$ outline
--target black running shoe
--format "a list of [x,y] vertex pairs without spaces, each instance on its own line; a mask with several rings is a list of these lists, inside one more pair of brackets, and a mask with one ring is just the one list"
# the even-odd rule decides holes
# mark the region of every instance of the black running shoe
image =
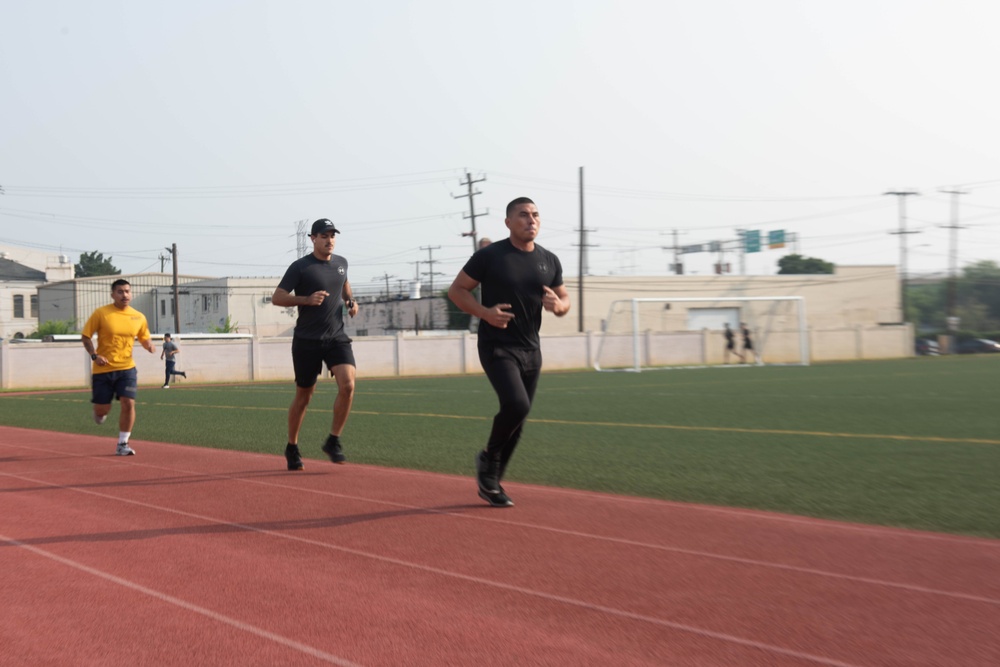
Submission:
[[475,458],[476,465],[477,479],[480,495],[486,494],[495,495],[501,493],[499,485],[499,461],[488,456],[485,451],[480,451]]
[[342,464],[346,462],[346,457],[343,452],[339,437],[330,434],[322,447],[322,451],[326,453],[332,462],[338,464]]
[[287,463],[288,471],[296,471],[303,470],[304,468],[299,449],[297,445],[287,444],[285,451],[285,456]]
[[496,494],[485,493],[481,488],[478,493],[480,497],[493,507],[512,507],[514,504],[512,500],[502,491]]

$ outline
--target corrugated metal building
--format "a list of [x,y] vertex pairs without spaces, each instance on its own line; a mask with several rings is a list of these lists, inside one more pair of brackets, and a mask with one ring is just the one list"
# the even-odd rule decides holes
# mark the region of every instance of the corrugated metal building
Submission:
[[[73,329],[80,329],[96,308],[112,303],[111,286],[114,281],[121,278],[128,280],[132,287],[132,307],[144,314],[151,326],[158,317],[156,294],[170,294],[166,307],[168,322],[173,323],[172,298],[173,275],[164,273],[142,273],[80,278],[38,286],[39,323],[52,320],[71,321]],[[187,284],[207,279],[207,277],[178,275],[179,292],[187,294]]]

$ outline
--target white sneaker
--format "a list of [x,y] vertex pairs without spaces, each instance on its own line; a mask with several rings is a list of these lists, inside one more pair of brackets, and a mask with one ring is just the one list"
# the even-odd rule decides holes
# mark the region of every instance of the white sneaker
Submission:
[[116,456],[130,456],[135,455],[135,451],[129,447],[128,442],[122,442],[117,445]]
[[106,420],[108,415],[104,415],[99,417],[95,414],[93,417],[96,424],[99,425],[103,424]]
[[161,387],[164,389],[168,389],[171,387],[167,384],[166,384]]

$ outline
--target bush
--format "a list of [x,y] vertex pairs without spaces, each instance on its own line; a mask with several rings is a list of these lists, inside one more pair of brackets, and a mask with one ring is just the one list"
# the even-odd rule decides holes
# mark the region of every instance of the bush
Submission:
[[58,320],[49,320],[39,325],[39,328],[34,332],[26,337],[33,339],[42,339],[46,336],[51,335],[66,335],[79,333],[75,328],[73,319],[64,321]]

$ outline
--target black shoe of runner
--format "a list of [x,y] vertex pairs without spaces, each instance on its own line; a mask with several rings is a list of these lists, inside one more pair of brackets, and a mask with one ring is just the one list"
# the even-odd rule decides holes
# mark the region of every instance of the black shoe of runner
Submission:
[[322,447],[322,451],[326,453],[332,462],[338,464],[344,464],[346,461],[346,457],[343,452],[339,437],[330,434]]
[[297,445],[287,444],[285,451],[285,456],[287,463],[288,471],[296,471],[303,470],[304,468],[299,449]]
[[496,494],[489,494],[480,489],[478,493],[480,497],[493,507],[512,507],[514,504],[512,500],[502,491]]
[[476,465],[477,479],[480,495],[486,494],[495,495],[502,493],[499,486],[499,461],[488,456],[485,451],[478,452],[475,459]]

